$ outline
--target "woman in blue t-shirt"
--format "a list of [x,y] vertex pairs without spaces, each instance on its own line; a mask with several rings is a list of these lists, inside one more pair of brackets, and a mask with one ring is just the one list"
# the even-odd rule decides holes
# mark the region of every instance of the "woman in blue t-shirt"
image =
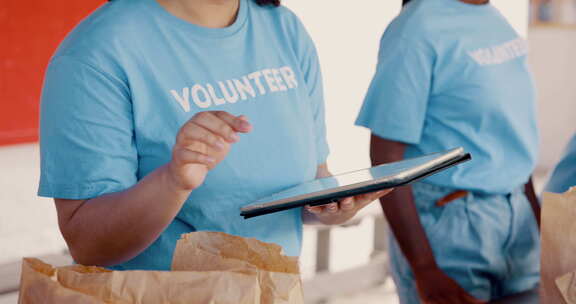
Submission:
[[175,244],[181,234],[199,230],[219,231],[281,244],[288,255],[299,256],[302,239],[302,220],[336,224],[349,220],[358,210],[386,192],[380,192],[343,200],[326,206],[293,210],[246,220],[239,217],[239,208],[259,198],[300,183],[329,175],[326,163],[329,148],[326,142],[321,74],[314,45],[297,17],[277,1],[229,0],[116,0],[104,5],[88,17],[71,32],[50,61],[43,90],[41,110],[41,175],[39,195],[55,198],[60,228],[74,259],[83,264],[108,266],[114,269],[169,269]]

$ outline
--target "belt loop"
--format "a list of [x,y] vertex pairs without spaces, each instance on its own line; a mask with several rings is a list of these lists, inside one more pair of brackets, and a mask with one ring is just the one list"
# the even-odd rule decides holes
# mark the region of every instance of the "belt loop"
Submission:
[[443,207],[452,202],[456,200],[464,197],[468,195],[469,193],[468,191],[462,190],[457,190],[457,191],[450,193],[437,201],[435,205],[438,207]]

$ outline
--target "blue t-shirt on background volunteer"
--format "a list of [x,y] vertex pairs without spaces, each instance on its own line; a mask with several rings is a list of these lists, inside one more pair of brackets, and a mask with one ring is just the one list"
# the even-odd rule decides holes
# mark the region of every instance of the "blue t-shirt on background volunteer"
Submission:
[[562,158],[555,168],[546,187],[546,191],[550,192],[559,193],[563,193],[567,191],[572,187],[576,186],[576,134],[571,140],[565,150],[564,154]]
[[402,13],[391,23],[382,37],[377,69],[356,124],[371,129],[374,134],[383,138],[408,144],[406,158],[462,146],[472,154],[473,160],[468,163],[428,178],[427,182],[435,185],[494,194],[508,193],[527,181],[536,164],[538,147],[538,134],[535,110],[535,96],[532,79],[526,63],[527,45],[493,5],[473,5],[453,0],[413,0],[404,8]]
[[317,166],[325,162],[328,154],[325,132],[321,74],[314,45],[298,18],[286,8],[260,7],[251,0],[241,0],[237,19],[230,27],[217,29],[200,27],[171,15],[154,0],[122,0],[107,3],[78,25],[62,44],[50,62],[43,91],[41,111],[41,178],[38,195],[66,199],[88,199],[129,188],[152,171],[170,161],[176,134],[183,124],[199,111],[219,110],[247,115],[253,126],[253,132],[242,136],[225,160],[209,173],[203,185],[192,193],[173,222],[152,245],[134,259],[111,268],[118,269],[169,269],[175,244],[181,234],[197,230],[220,231],[282,245],[288,255],[299,256],[302,238],[301,209],[245,220],[239,216],[239,208],[259,198],[315,178]]

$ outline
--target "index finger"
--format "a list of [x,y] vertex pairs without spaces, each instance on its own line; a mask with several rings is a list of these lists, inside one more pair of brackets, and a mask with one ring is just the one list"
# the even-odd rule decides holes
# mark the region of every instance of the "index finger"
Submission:
[[202,127],[232,143],[236,142],[240,139],[236,133],[238,128],[246,128],[246,124],[250,125],[248,122],[242,119],[236,117],[228,113],[220,111],[221,112],[213,111],[204,111],[196,114],[192,119],[187,122],[187,124],[195,124]]
[[217,117],[221,119],[227,123],[237,132],[248,133],[251,129],[251,125],[248,121],[246,117],[243,115],[238,116],[238,117],[224,111],[215,111],[214,113]]

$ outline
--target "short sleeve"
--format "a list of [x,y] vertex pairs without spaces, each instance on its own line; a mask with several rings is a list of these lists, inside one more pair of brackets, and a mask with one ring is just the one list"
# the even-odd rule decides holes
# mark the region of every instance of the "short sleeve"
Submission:
[[96,67],[69,56],[61,56],[53,59],[47,70],[41,101],[40,127],[41,173],[38,195],[42,196],[66,199],[89,199],[109,193],[123,190],[137,183],[137,154],[134,142],[132,110],[128,86],[120,78],[100,70]]
[[368,128],[376,135],[386,139],[412,144],[418,144],[421,140],[432,82],[432,73],[435,57],[432,47],[420,43],[400,38],[389,39],[385,36],[381,42],[377,69],[369,88],[359,115],[355,124]]
[[572,187],[576,186],[576,134],[567,147],[563,157],[554,170],[548,183],[546,187],[546,191],[550,192],[559,193],[563,193],[567,191]]
[[314,123],[314,129],[316,141],[316,151],[318,164],[326,163],[329,153],[329,148],[326,137],[325,108],[325,104],[323,92],[323,81],[317,51],[313,41],[304,27],[298,19],[297,21],[297,29],[298,33],[296,37],[298,48],[297,50],[300,62],[300,66],[305,81],[308,94],[310,98]]

